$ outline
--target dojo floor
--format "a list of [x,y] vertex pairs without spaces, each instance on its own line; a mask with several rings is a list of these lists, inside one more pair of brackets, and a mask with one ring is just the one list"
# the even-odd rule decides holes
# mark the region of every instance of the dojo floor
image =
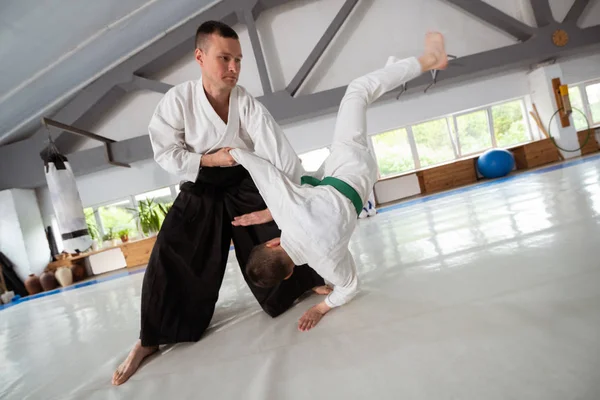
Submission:
[[375,217],[360,221],[351,246],[360,270],[363,291],[353,302],[328,314],[315,329],[307,333],[297,332],[296,321],[306,309],[320,300],[318,296],[310,296],[276,320],[261,312],[242,280],[232,254],[211,329],[199,343],[170,346],[151,358],[124,386],[114,387],[109,383],[114,369],[125,357],[138,334],[140,291],[143,273],[132,274],[0,309],[0,398],[5,399],[365,399],[600,399],[600,157],[594,157],[388,207]]

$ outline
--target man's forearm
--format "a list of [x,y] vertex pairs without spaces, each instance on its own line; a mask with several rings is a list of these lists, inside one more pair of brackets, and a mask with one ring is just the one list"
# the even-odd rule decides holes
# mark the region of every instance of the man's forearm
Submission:
[[233,166],[237,164],[233,157],[229,153],[230,148],[223,148],[218,151],[214,153],[209,154],[205,154],[201,156],[200,167],[222,167]]
[[327,305],[325,301],[323,301],[318,304],[315,307],[316,310],[323,315],[324,315],[332,309],[332,308]]
[[212,167],[212,158],[210,154],[203,154],[202,156],[201,154],[200,166],[203,167]]

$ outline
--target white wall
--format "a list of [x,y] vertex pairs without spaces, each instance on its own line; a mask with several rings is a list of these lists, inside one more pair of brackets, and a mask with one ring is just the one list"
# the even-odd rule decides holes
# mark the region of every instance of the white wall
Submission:
[[17,189],[13,191],[13,198],[20,225],[21,233],[23,237],[29,263],[29,267],[32,272],[39,275],[46,267],[51,260],[50,250],[43,223],[35,192],[34,190],[27,190]]
[[[584,28],[596,25],[600,22],[600,3],[592,1],[592,5],[588,7],[585,14],[578,23],[580,27]],[[573,4],[574,4],[575,0],[550,0],[551,11],[555,20],[561,22],[567,14]],[[536,26],[531,4],[531,0],[516,0],[521,3],[520,7],[522,16],[521,21],[531,26]],[[501,9],[497,4],[493,5]]]
[[[591,3],[593,4],[586,9],[586,13],[579,22],[579,26],[583,28],[588,28],[586,27],[594,26],[600,23],[600,2],[596,1]],[[555,2],[562,0],[554,0]],[[574,0],[569,0],[572,1]]]
[[419,195],[421,191],[417,175],[416,174],[412,174],[388,180],[378,181],[374,187],[377,204],[383,204],[412,196]]
[[[361,0],[302,88],[300,93],[309,93],[348,84],[351,79],[382,65],[390,54],[402,57],[417,54],[421,50],[423,34],[429,29],[438,29],[446,35],[449,52],[459,57],[512,44],[516,41],[506,34],[475,19],[456,8],[438,0]],[[529,95],[527,69],[484,78],[458,85],[433,88],[426,94],[405,95],[399,100],[375,105],[369,112],[368,133],[373,134],[468,109]],[[307,0],[293,2],[265,11],[258,19],[257,24],[274,90],[282,90],[289,83],[342,5],[345,0]],[[136,163],[131,169],[115,168],[77,178],[79,188],[84,206],[95,205],[176,183],[177,179],[163,171],[153,160]],[[138,92],[126,96],[95,125],[93,132],[119,140],[147,134],[147,123],[161,95],[149,92]],[[335,113],[282,127],[297,152],[301,153],[329,145],[335,124]],[[560,61],[565,83],[574,83],[600,77],[600,53]],[[246,29],[238,24],[235,28],[240,36],[244,57],[240,83],[257,97],[263,93],[254,57]],[[191,53],[152,78],[175,84],[200,78],[200,71]],[[533,23],[529,0],[485,0],[491,5],[526,23]],[[47,189],[41,188],[37,192],[45,222],[53,212],[48,200]],[[556,18],[562,18],[574,0],[553,0],[551,4]],[[598,1],[581,22],[590,25],[600,23],[600,9]],[[532,121],[531,125],[535,136],[538,130]]]
[[15,266],[15,271],[23,281],[29,275],[29,263],[25,244],[22,236],[20,233],[20,225],[18,216],[14,204],[12,190],[0,191],[0,251],[4,253]]
[[[148,122],[163,94],[145,90],[128,93],[111,108],[103,118],[98,121],[87,130],[115,140],[124,140],[135,137],[146,135],[148,131]],[[87,140],[76,150],[79,151],[104,145],[103,143],[93,140]]]
[[583,56],[567,58],[567,59],[560,60],[560,64],[563,74],[563,84],[574,84],[600,78],[600,52]]
[[31,272],[39,276],[50,260],[50,252],[43,225],[41,215],[36,198],[35,191],[29,190],[14,189],[0,192],[0,249],[11,261],[15,266],[15,270],[19,277],[24,281]]

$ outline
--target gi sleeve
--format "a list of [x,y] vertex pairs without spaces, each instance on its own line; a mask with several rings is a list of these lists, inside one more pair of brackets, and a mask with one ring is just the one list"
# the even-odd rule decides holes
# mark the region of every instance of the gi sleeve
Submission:
[[185,124],[182,106],[179,99],[170,92],[168,92],[159,103],[149,123],[149,134],[155,161],[165,170],[183,179],[194,182],[199,172],[202,155],[189,151],[185,139],[185,135],[184,128]]
[[355,263],[351,254],[348,250],[340,263],[335,267],[333,271],[323,271],[322,276],[333,285],[333,291],[325,298],[325,302],[329,307],[333,308],[341,306],[352,300],[358,292],[359,282]]
[[254,153],[259,157],[269,161],[279,170],[285,174],[292,182],[300,184],[300,178],[306,173],[301,163],[300,159],[293,149],[283,131],[265,107],[248,94],[243,93],[245,106],[245,110],[240,113],[247,130],[252,140],[254,147]]

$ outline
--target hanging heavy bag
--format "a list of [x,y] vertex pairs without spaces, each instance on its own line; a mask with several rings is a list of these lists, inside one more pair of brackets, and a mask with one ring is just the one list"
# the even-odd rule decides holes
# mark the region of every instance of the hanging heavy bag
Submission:
[[82,204],[72,169],[67,159],[58,149],[51,138],[49,145],[40,155],[44,162],[45,168],[45,174],[54,210],[65,251],[72,253],[82,252],[91,247],[92,240],[89,234],[84,212]]

